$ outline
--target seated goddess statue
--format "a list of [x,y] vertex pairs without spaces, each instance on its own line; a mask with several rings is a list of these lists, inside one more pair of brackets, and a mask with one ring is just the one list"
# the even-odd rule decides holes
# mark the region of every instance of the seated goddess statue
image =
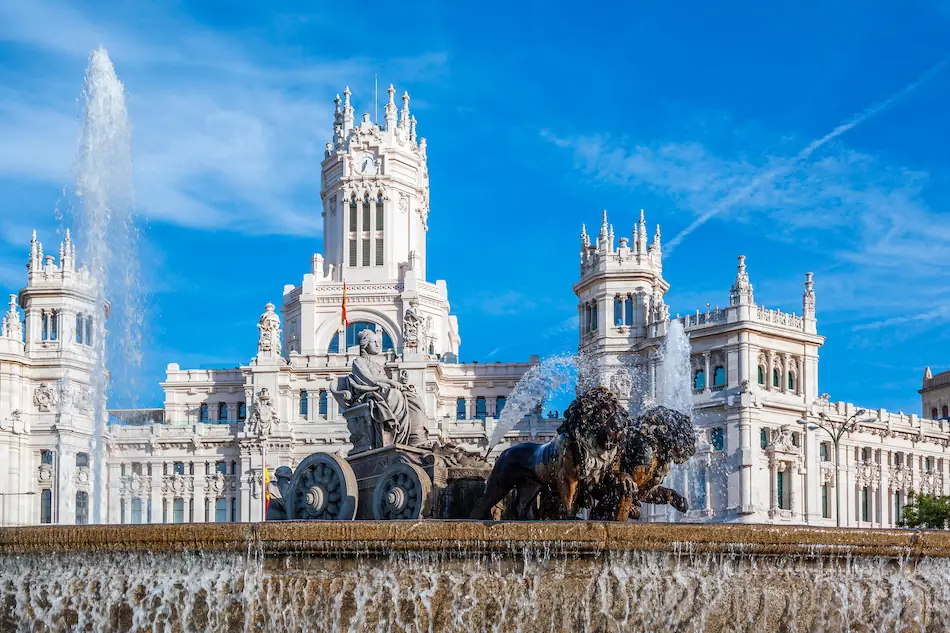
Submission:
[[344,410],[366,404],[370,428],[366,429],[369,448],[378,448],[394,444],[420,446],[427,443],[426,417],[424,403],[411,384],[395,381],[386,375],[382,362],[378,358],[382,349],[381,332],[366,329],[359,332],[360,357],[353,361],[351,374],[341,379],[335,389],[331,387],[332,394]]

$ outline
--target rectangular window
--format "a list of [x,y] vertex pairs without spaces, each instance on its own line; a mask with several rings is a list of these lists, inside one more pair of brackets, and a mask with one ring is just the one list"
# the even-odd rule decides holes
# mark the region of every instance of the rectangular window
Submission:
[[350,207],[349,219],[349,223],[348,232],[354,233],[358,231],[357,222],[357,204],[355,199],[352,199]]
[[326,390],[321,390],[319,398],[319,414],[325,418],[328,414],[328,395]]
[[133,475],[137,475],[142,476],[142,464],[139,462],[133,462],[131,465],[131,471]]
[[477,397],[476,402],[475,419],[481,420],[485,420],[487,416],[487,406],[485,397]]
[[52,520],[52,491],[49,489],[44,489],[41,493],[40,524],[51,524]]
[[168,523],[168,503],[167,499],[163,499],[162,504],[162,519],[163,523]]
[[184,475],[185,473],[184,467],[184,463],[182,462],[175,462],[174,465],[174,474],[180,475]]
[[779,509],[786,509],[785,494],[785,472],[777,472],[777,491],[776,489],[777,497],[777,505]]
[[299,411],[301,416],[306,417],[308,414],[308,394],[306,390],[300,391],[300,398]]
[[821,442],[819,445],[819,457],[821,462],[825,462],[829,461],[829,455],[828,444],[825,442]]
[[349,240],[349,266],[353,267],[357,266],[357,241],[354,237]]
[[370,239],[365,237],[362,241],[362,266],[366,267],[370,267]]
[[384,259],[384,247],[382,238],[377,238],[375,241],[376,248],[375,251],[375,264],[382,267]]
[[47,312],[41,312],[42,328],[42,336],[41,340],[49,340],[49,316]]
[[720,427],[717,427],[712,429],[710,442],[713,449],[717,451],[724,451],[724,429]]
[[366,232],[371,231],[371,227],[370,223],[371,217],[370,213],[371,206],[368,198],[364,200],[361,231]]
[[[126,521],[126,503],[124,499],[120,499],[120,523],[125,525]],[[84,522],[80,523],[80,518],[78,512],[78,498],[77,500],[77,524],[84,524]]]
[[136,524],[142,524],[142,500],[137,498],[131,500],[131,523]]
[[83,326],[83,318],[82,314],[76,314],[76,324],[75,339],[77,344],[83,344],[83,335],[84,331]]
[[60,316],[57,312],[53,312],[51,316],[51,333],[50,340],[54,341],[58,340],[58,326],[59,316]]
[[763,450],[767,448],[769,441],[769,430],[766,428],[762,428],[760,431],[760,445]]
[[217,498],[215,501],[215,522],[220,523],[227,522],[227,502],[226,498]]
[[895,521],[898,521],[902,519],[901,512],[902,514],[901,496],[901,492],[894,492],[894,503],[895,517]]
[[861,489],[861,511],[862,521],[866,522],[870,521],[870,499],[869,488],[866,486]]
[[204,500],[204,522],[206,523],[210,522],[210,501],[207,497]]
[[614,298],[614,325],[619,327],[623,325],[622,299],[619,296]]
[[238,501],[236,497],[231,497],[231,522],[237,522],[238,512]]
[[179,524],[184,522],[184,499],[180,498],[175,498],[173,502],[173,522]]
[[457,398],[457,415],[456,420],[466,420],[466,404],[464,398]]
[[146,521],[149,523],[153,522],[152,521],[152,503],[151,499],[147,499],[146,504],[146,510],[147,514]]
[[496,398],[495,415],[496,418],[500,417],[501,414],[505,406],[506,402],[506,396],[499,396]]
[[704,509],[707,505],[706,484],[706,471],[703,469],[697,468],[695,472],[694,483],[694,498],[693,507],[700,509]]
[[215,465],[216,472],[223,475],[227,475],[227,467],[226,462],[222,461],[218,461]]
[[598,307],[596,302],[592,304],[591,315],[592,321],[591,326],[591,330],[596,331],[598,328]]
[[831,517],[831,508],[830,501],[829,488],[827,484],[821,485],[821,493],[822,515],[823,518],[830,519]]
[[93,345],[93,320],[92,316],[87,316],[85,320],[85,345]]
[[625,325],[630,326],[633,324],[634,316],[634,302],[632,296],[628,295],[625,300]]
[[376,221],[375,230],[381,232],[384,230],[384,205],[382,199],[378,199],[376,206]]

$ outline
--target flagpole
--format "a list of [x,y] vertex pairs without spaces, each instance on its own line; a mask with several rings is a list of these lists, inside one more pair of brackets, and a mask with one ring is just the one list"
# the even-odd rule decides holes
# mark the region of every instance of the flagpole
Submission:
[[375,112],[375,121],[378,125],[378,74],[374,74],[374,90]]

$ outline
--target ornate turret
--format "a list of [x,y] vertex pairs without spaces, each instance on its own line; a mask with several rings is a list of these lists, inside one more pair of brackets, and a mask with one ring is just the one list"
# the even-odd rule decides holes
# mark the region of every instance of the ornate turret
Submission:
[[351,93],[347,85],[344,91],[343,112],[343,133],[345,137],[353,127],[354,119],[354,110],[350,102]]
[[22,341],[22,325],[19,311],[17,305],[17,298],[15,294],[9,294],[9,309],[3,318],[2,327],[2,337],[19,341]]
[[732,286],[730,296],[731,305],[735,306],[746,305],[754,305],[753,287],[750,281],[746,267],[744,254],[738,257],[737,275],[735,282]]
[[391,129],[396,125],[397,119],[397,112],[394,100],[395,90],[393,84],[390,84],[388,90],[388,100],[384,110],[385,126],[387,130]]
[[410,117],[409,104],[410,98],[407,91],[405,91],[402,100],[403,104],[400,116],[399,122],[399,126],[404,128],[408,128],[410,124]]

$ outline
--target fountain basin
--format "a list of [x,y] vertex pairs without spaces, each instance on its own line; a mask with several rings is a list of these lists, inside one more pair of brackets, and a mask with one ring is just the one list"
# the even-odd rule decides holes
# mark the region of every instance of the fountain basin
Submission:
[[713,525],[575,522],[357,521],[9,528],[0,530],[0,631],[34,630],[35,621],[44,622],[43,630],[139,631],[166,628],[183,631],[280,630],[362,631],[944,631],[950,621],[950,533],[934,531],[837,529],[739,524]]

